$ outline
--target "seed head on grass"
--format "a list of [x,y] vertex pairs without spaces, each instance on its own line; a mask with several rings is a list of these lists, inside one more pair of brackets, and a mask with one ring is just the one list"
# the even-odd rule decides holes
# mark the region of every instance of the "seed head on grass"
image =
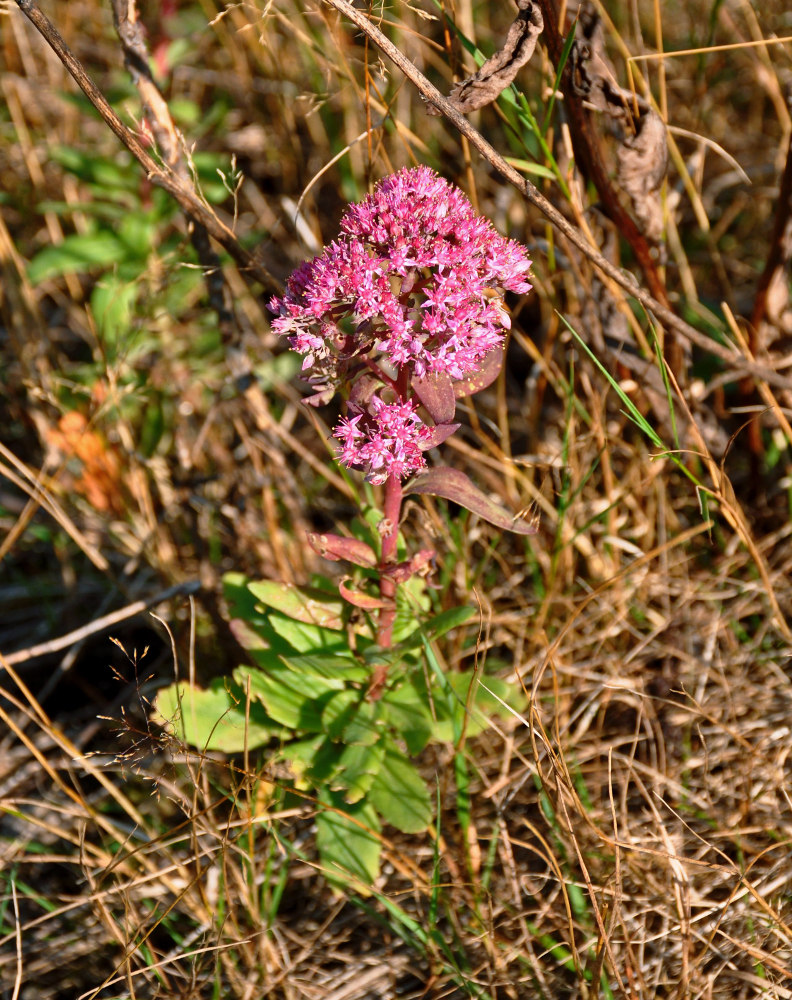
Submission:
[[[486,355],[501,345],[510,320],[499,299],[504,292],[528,293],[530,261],[523,246],[498,234],[488,219],[478,215],[464,194],[428,167],[407,168],[383,179],[361,203],[349,207],[341,220],[341,235],[316,258],[303,264],[290,276],[284,296],[271,299],[275,332],[287,336],[293,349],[303,355],[303,372],[318,391],[312,401],[323,404],[338,390],[348,401],[348,415],[333,432],[342,443],[339,459],[346,466],[363,468],[369,481],[379,484],[391,476],[402,479],[425,466],[424,451],[438,443],[437,429],[426,423],[414,398],[413,380],[435,376],[457,381],[478,372]],[[353,388],[364,379],[367,389]]]

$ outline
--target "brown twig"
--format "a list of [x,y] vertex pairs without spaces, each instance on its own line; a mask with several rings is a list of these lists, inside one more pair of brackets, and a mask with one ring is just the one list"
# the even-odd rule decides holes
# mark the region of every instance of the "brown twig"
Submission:
[[204,226],[207,233],[223,247],[235,261],[243,274],[261,283],[268,294],[279,291],[279,283],[255,257],[242,246],[233,232],[200,197],[192,186],[185,183],[169,164],[160,164],[152,157],[136,134],[124,124],[95,85],[53,24],[40,9],[36,0],[16,0],[18,6],[54,51],[64,66],[106,123],[144,169],[149,180],[169,193],[194,223]]
[[[779,269],[788,266],[792,253],[792,139],[790,139],[786,157],[785,167],[782,175],[775,219],[770,241],[770,247],[763,271],[759,279],[751,320],[752,331],[756,331],[764,319],[767,307],[767,297],[770,286]],[[756,351],[755,332],[753,341],[749,341],[752,351]]]
[[5,656],[0,655],[0,670],[6,666],[24,663],[30,660],[66,649],[103,630],[137,615],[144,611],[176,596],[194,594],[199,590],[201,585],[198,581],[188,581],[169,588],[147,599],[141,599],[113,612],[99,618],[71,632],[59,637],[13,653]]
[[502,176],[507,180],[598,268],[635,299],[661,323],[699,347],[722,360],[732,367],[736,378],[748,373],[778,387],[788,387],[788,377],[769,367],[750,362],[735,350],[723,346],[687,323],[645,289],[636,283],[633,276],[608,261],[539,191],[530,181],[520,175],[419,70],[369,19],[365,13],[355,8],[346,0],[324,0],[328,4],[346,17],[374,42],[381,51],[394,63],[415,86],[425,99],[435,106]]
[[[598,134],[593,124],[593,119],[577,92],[573,82],[574,68],[571,60],[567,60],[562,73],[562,87],[564,94],[564,107],[567,115],[575,161],[583,174],[591,180],[595,187],[605,215],[610,219],[619,235],[628,243],[652,295],[665,306],[669,306],[667,290],[649,241],[621,202],[607,171]],[[564,45],[553,0],[537,0],[544,18],[544,36],[552,62],[557,68],[560,64]],[[683,355],[678,342],[672,333],[666,337],[665,346],[667,359],[672,370],[682,379],[686,375]]]

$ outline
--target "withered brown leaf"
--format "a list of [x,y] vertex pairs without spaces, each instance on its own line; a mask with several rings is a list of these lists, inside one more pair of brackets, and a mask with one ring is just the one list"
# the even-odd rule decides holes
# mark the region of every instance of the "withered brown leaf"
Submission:
[[618,85],[613,68],[606,54],[601,23],[598,15],[589,4],[583,4],[579,21],[579,36],[571,54],[574,88],[593,110],[605,113],[619,128],[621,133],[617,155],[616,183],[630,199],[634,217],[645,236],[654,243],[660,240],[663,228],[663,219],[660,189],[668,167],[668,149],[666,127],[660,116],[646,99]]
[[[526,64],[534,52],[537,40],[544,26],[542,15],[538,5],[531,0],[518,0],[518,15],[510,27],[503,47],[487,60],[476,73],[455,85],[447,98],[460,112],[465,114],[483,107],[497,99],[501,92],[512,83],[521,67]],[[432,104],[427,104],[427,114],[439,116],[439,112]]]

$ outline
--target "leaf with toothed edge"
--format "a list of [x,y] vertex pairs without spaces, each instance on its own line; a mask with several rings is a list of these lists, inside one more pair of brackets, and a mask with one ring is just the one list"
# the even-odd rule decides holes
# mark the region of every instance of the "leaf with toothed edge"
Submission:
[[426,494],[441,497],[456,503],[499,528],[524,535],[536,534],[538,529],[535,523],[526,521],[512,514],[491,499],[472,483],[468,476],[459,470],[446,467],[437,467],[421,473],[405,484],[403,490],[404,494]]

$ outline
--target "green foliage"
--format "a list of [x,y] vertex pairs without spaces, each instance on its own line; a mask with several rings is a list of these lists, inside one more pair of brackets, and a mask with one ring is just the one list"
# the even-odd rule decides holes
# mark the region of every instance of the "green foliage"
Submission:
[[218,678],[211,683],[208,689],[201,689],[186,682],[176,683],[161,691],[157,700],[157,709],[161,718],[170,724],[178,738],[203,750],[235,753],[244,750],[246,743],[260,744],[271,739],[281,731],[277,723],[267,716],[258,703],[253,701],[246,707],[245,691],[225,679]]
[[[288,766],[295,788],[317,796],[317,843],[323,866],[332,880],[346,876],[369,884],[379,872],[380,830],[384,822],[410,835],[426,829],[432,820],[431,795],[413,759],[432,741],[443,742],[479,732],[487,726],[487,715],[504,710],[500,701],[517,702],[513,688],[496,678],[487,677],[485,690],[472,670],[445,674],[439,667],[430,643],[471,619],[473,608],[447,610],[421,625],[415,618],[423,582],[414,578],[405,588],[403,611],[399,629],[401,641],[387,650],[375,646],[368,625],[352,625],[343,603],[333,591],[264,581],[250,582],[239,574],[228,574],[225,589],[235,635],[248,652],[252,664],[237,666],[231,679],[217,679],[205,690],[179,681],[159,693],[156,710],[181,739],[197,747],[234,753],[282,740],[278,755]],[[387,665],[387,678],[380,687],[376,682]]]
[[[133,319],[157,306],[170,315],[178,315],[186,298],[201,284],[201,273],[192,268],[170,269],[168,284],[157,288],[155,299],[143,280],[157,260],[153,271],[160,274],[164,265],[191,255],[181,232],[172,224],[178,215],[178,207],[165,191],[142,184],[138,166],[125,152],[107,158],[68,147],[54,147],[51,157],[79,183],[86,200],[77,202],[49,201],[41,204],[39,209],[69,218],[79,215],[82,220],[76,231],[66,235],[60,243],[46,245],[31,258],[26,272],[33,285],[68,275],[85,275],[95,280],[89,296],[90,311],[104,361],[114,361],[120,354],[129,358],[133,335],[136,352],[143,353],[152,347],[150,340],[139,336]],[[209,203],[220,203],[228,198],[235,178],[224,157],[209,153],[195,153],[190,163],[196,185]],[[140,304],[145,292],[146,306]]]

